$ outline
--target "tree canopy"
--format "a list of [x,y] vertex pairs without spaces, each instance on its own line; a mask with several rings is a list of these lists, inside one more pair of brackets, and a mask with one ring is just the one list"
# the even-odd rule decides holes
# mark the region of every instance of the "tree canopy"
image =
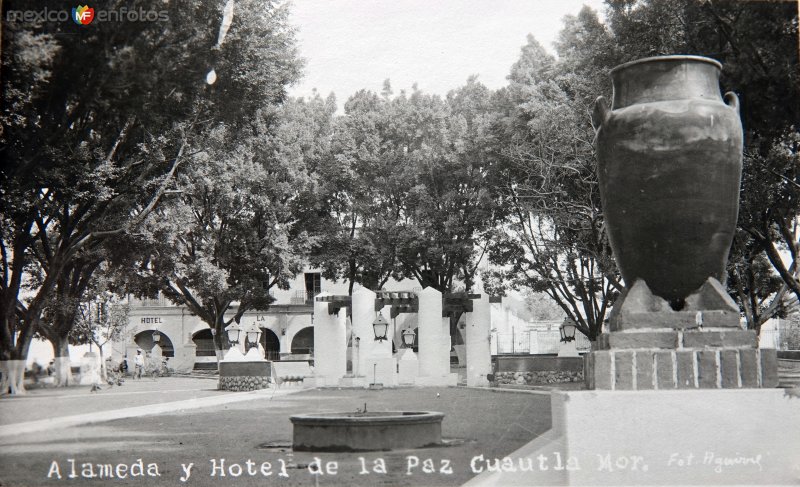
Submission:
[[[53,321],[43,322],[40,317],[49,303],[59,309],[76,306],[95,267],[106,258],[108,245],[123,253],[129,236],[141,231],[141,225],[175,183],[184,166],[201,152],[208,135],[221,125],[245,127],[254,111],[283,101],[287,84],[297,79],[300,68],[291,27],[287,24],[288,6],[278,2],[239,1],[240,14],[222,36],[222,3],[211,9],[206,2],[195,0],[181,3],[141,2],[142,10],[163,11],[167,14],[157,22],[96,22],[85,28],[66,22],[5,22],[2,34],[3,77],[2,146],[3,157],[0,169],[3,274],[0,304],[0,367],[25,359],[31,338],[38,332],[55,341],[66,337],[66,332]],[[3,2],[3,13],[22,8],[22,2]],[[47,1],[25,2],[24,9],[46,8]],[[116,11],[129,3],[115,0],[102,8]],[[55,303],[61,296],[70,296],[70,303]],[[214,69],[216,80],[206,77]]]
[[[2,275],[0,291],[0,373],[16,378],[0,387],[19,391],[22,362],[34,335],[48,338],[62,357],[69,336],[101,278],[113,280],[115,292],[149,296],[159,292],[203,319],[218,332],[248,310],[269,308],[274,288],[284,288],[306,265],[321,268],[325,277],[379,289],[390,279],[411,279],[444,292],[473,290],[482,262],[492,262],[482,284],[490,294],[513,288],[549,298],[591,339],[596,338],[622,285],[608,244],[595,171],[593,101],[612,90],[608,72],[618,64],[646,56],[691,53],[722,61],[722,89],[738,92],[745,135],[744,171],[738,227],[729,265],[729,290],[754,330],[770,317],[783,315],[800,301],[797,219],[800,208],[798,165],[800,105],[796,7],[789,2],[729,2],[681,0],[607,0],[605,23],[589,7],[566,19],[552,54],[530,35],[501,90],[488,89],[474,76],[442,97],[413,88],[395,94],[388,80],[380,93],[363,90],[351,95],[338,115],[334,96],[288,99],[286,87],[300,78],[301,66],[287,4],[281,1],[240,0],[231,11],[223,1],[188,0],[180,3],[142,0],[142,10],[164,11],[158,22],[99,22],[87,27],[68,23],[3,23],[0,194]],[[25,1],[25,9],[45,8],[45,0]],[[23,4],[12,0],[2,3],[3,14]],[[112,11],[128,3],[114,0],[102,7]]]

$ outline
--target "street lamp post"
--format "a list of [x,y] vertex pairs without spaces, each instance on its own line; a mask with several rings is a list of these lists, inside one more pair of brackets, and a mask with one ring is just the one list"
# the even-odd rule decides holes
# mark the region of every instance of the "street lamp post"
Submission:
[[[387,335],[389,324],[380,312],[379,312],[375,320],[372,325],[373,326],[374,338],[375,341],[383,341],[387,340]],[[383,387],[383,384],[377,382],[377,361],[373,365],[373,382],[369,386],[370,389],[379,389]],[[389,354],[391,355],[391,348]]]
[[559,327],[561,337],[560,341],[566,343],[575,340],[576,326],[573,320],[566,318]]
[[419,369],[417,357],[413,350],[414,345],[416,338],[416,334],[412,328],[406,328],[401,333],[402,344],[403,348],[398,352],[398,379],[401,384],[413,384],[417,378]]
[[375,337],[375,341],[382,341],[387,340],[388,323],[383,316],[382,313],[378,313],[376,320],[372,324]]
[[224,354],[223,360],[227,361],[234,360],[241,360],[243,356],[238,346],[239,345],[243,328],[234,322],[225,328],[224,330],[231,346]]
[[229,341],[232,345],[236,345],[239,343],[240,335],[243,329],[235,322],[225,328],[226,333]]
[[574,321],[568,318],[566,318],[559,328],[561,339],[561,344],[558,355],[560,357],[578,357],[579,355],[576,346],[575,336],[577,327]]
[[246,356],[251,357],[255,359],[261,359],[261,357],[258,348],[259,340],[262,333],[260,329],[253,323],[248,329],[246,333],[247,341],[249,348],[247,351]]
[[413,348],[414,341],[416,336],[413,330],[409,329],[402,330],[401,335],[404,347],[408,349]]

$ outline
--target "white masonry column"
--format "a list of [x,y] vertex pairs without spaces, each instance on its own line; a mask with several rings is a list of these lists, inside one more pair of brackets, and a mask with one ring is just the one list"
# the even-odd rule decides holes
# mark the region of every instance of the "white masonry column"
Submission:
[[370,378],[372,370],[367,358],[371,353],[375,344],[372,324],[376,316],[374,309],[376,294],[370,290],[362,287],[352,294],[351,311],[352,332],[354,337],[360,338],[359,342],[357,362],[358,369],[356,375],[361,376],[366,376],[366,369],[370,368]]
[[487,374],[492,373],[491,364],[490,335],[491,325],[491,307],[488,296],[484,291],[479,299],[473,301],[473,311],[466,314],[466,373],[467,385],[484,387],[488,386]]
[[442,317],[442,294],[437,290],[431,287],[427,287],[422,291],[418,293],[418,347],[419,377],[426,377],[437,376],[443,373],[437,355],[441,354],[442,340],[443,340],[441,327]]
[[[384,306],[380,312],[388,324],[387,335],[387,339],[382,341],[374,341],[374,332],[370,323],[372,346],[372,350],[366,364],[366,376],[368,383],[372,383],[381,384],[386,387],[394,386],[398,385],[398,369],[397,360],[393,357],[392,346],[393,320],[390,318],[391,306]],[[377,314],[373,315],[377,318]]]
[[452,343],[452,339],[450,333],[450,324],[451,318],[448,316],[441,318],[441,327],[443,335],[442,346],[442,353],[437,356],[440,362],[438,366],[440,370],[443,370],[445,375],[450,374],[451,355]]
[[352,295],[352,323],[354,336],[360,338],[357,354],[357,375],[365,377],[368,383],[379,383],[385,386],[392,386],[397,384],[396,364],[392,354],[391,342],[388,336],[391,332],[391,323],[384,312],[384,317],[389,324],[389,328],[387,332],[387,340],[376,341],[373,327],[372,325],[377,316],[375,309],[375,293],[365,288],[361,288]]
[[391,341],[387,338],[391,330],[391,322],[386,341],[376,341],[372,324],[377,316],[375,309],[375,301],[376,293],[365,288],[361,288],[352,295],[352,312],[351,316],[354,336],[359,337],[358,358],[357,363],[358,371],[357,375],[365,377],[367,383],[374,383],[386,386],[393,386],[397,384],[396,362],[392,356]]
[[418,330],[419,352],[418,356],[419,366],[419,376],[416,380],[417,385],[430,386],[438,386],[457,385],[457,374],[451,374],[449,361],[450,351],[449,318],[442,318],[442,294],[432,287],[428,287],[419,293]]
[[[346,330],[346,308],[342,308],[334,315],[329,314],[329,303],[314,301],[314,343],[323,345],[314,349],[315,371],[315,385],[320,386],[338,385],[339,381],[346,373],[346,349],[347,345]],[[328,296],[330,293],[322,293],[317,296]]]

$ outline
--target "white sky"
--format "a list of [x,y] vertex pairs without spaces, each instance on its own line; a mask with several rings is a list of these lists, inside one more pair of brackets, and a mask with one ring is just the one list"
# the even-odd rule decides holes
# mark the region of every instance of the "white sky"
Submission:
[[563,26],[562,19],[565,15],[578,13],[584,4],[599,12],[602,18],[603,7],[602,0],[294,0],[291,22],[299,28],[298,36],[301,54],[307,61],[303,80],[289,91],[291,96],[310,96],[315,87],[323,97],[334,91],[340,108],[348,97],[363,87],[380,93],[384,79],[390,78],[395,94],[402,89],[409,91],[415,81],[423,92],[443,95],[466,82],[469,75],[478,74],[480,82],[493,89],[504,86],[511,66],[518,58],[529,32],[545,47],[553,53],[552,43]]

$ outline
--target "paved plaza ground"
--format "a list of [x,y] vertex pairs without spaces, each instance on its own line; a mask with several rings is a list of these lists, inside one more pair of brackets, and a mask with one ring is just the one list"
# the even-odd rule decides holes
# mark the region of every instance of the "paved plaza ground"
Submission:
[[[470,462],[480,468],[481,461],[472,462],[476,457],[488,460],[508,455],[550,428],[550,402],[547,392],[498,391],[457,388],[402,388],[373,391],[361,389],[301,389],[289,387],[246,393],[217,392],[215,379],[171,377],[155,380],[127,381],[124,385],[92,393],[88,387],[31,390],[27,396],[0,398],[0,486],[72,485],[289,485],[460,485],[474,476]],[[365,406],[370,411],[403,410],[431,410],[446,413],[442,428],[450,446],[403,451],[358,453],[293,453],[290,447],[292,434],[290,414],[318,412],[353,412]],[[91,462],[94,475],[99,475],[98,465],[112,465],[114,478],[85,478],[82,464]],[[324,474],[312,475],[316,458],[320,461]],[[191,465],[191,474],[186,482],[184,467]],[[126,478],[117,478],[116,472],[127,473]],[[143,476],[138,475],[140,458]]]

